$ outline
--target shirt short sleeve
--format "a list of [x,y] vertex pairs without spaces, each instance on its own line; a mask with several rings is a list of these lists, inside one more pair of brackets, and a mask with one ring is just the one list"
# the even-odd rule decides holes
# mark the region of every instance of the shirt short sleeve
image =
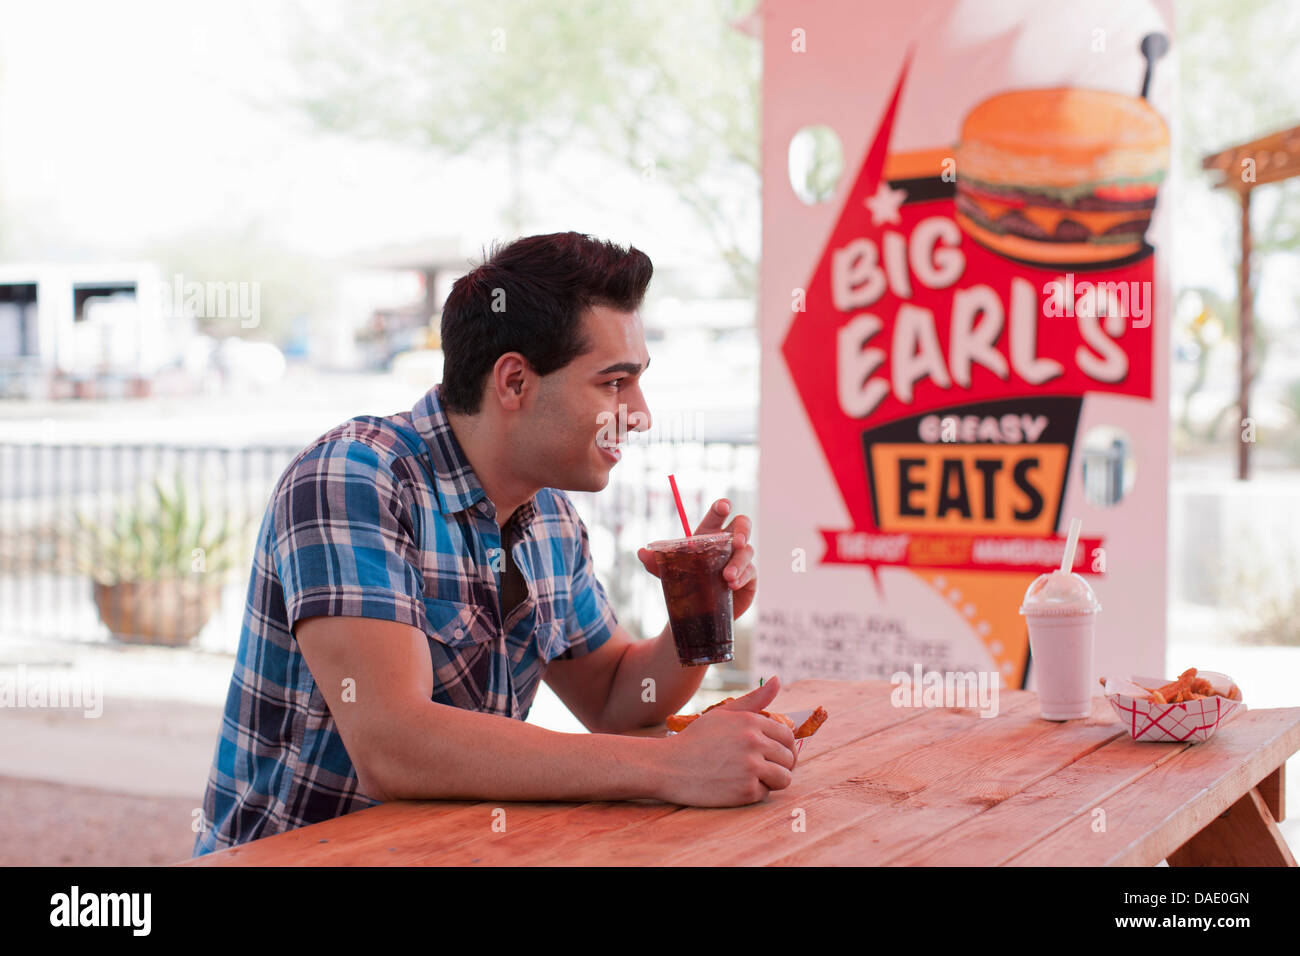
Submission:
[[301,618],[323,615],[370,618],[397,622],[424,629],[423,578],[409,507],[398,481],[373,447],[354,438],[324,441],[296,461],[281,480],[273,506],[274,558],[285,601],[289,629]]
[[570,605],[565,624],[567,648],[555,659],[566,660],[584,656],[595,651],[613,635],[619,624],[604,588],[597,578],[591,556],[587,528],[566,498],[566,503],[577,532],[574,538],[573,565],[570,586]]

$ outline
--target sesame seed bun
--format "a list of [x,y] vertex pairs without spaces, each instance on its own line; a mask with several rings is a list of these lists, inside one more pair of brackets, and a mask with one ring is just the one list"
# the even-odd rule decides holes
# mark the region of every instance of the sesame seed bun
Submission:
[[1166,169],[1169,134],[1163,119],[1145,100],[1109,91],[1069,88],[1015,91],[995,96],[977,105],[964,120],[957,158],[957,173],[990,184],[1057,187],[1120,179],[1145,179]]

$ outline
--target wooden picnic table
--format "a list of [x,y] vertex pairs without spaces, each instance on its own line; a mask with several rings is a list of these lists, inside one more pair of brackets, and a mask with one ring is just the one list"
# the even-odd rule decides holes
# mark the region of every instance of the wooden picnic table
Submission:
[[[982,717],[976,708],[894,707],[889,683],[803,680],[783,691],[774,706],[786,713],[822,704],[831,717],[816,735],[804,741],[791,786],[754,805],[731,808],[691,808],[649,801],[571,803],[480,801],[396,801],[208,855],[186,865],[1113,865],[1152,866],[1167,858],[1170,865],[1297,865],[1276,825],[1283,817],[1285,760],[1300,748],[1300,708],[1243,710],[1205,743],[1134,743],[1103,697],[1096,697],[1091,718],[1060,722],[1042,721],[1033,692],[1002,690],[997,716]],[[662,727],[637,733],[664,734]]]

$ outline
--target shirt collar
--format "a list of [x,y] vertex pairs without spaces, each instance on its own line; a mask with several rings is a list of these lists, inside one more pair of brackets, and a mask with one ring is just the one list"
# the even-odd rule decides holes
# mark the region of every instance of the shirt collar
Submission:
[[[449,514],[475,507],[492,520],[496,519],[495,506],[487,497],[447,418],[439,396],[440,385],[436,385],[421,397],[411,411],[412,424],[424,440],[432,457],[436,487],[441,511]],[[534,495],[517,509],[511,521],[521,532],[529,528],[537,514]]]

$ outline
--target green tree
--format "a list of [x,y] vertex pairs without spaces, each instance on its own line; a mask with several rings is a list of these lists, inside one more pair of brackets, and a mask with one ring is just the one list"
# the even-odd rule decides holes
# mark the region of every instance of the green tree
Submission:
[[[1184,390],[1182,411],[1177,426],[1179,435],[1190,442],[1213,442],[1239,407],[1237,398],[1233,397],[1218,409],[1205,428],[1198,433],[1191,419],[1192,400],[1207,382],[1213,356],[1225,342],[1235,342],[1239,335],[1239,306],[1235,299],[1225,298],[1210,287],[1188,287],[1179,291],[1182,299],[1190,308],[1174,319],[1180,330],[1196,349],[1196,368],[1192,379]],[[1262,325],[1257,329],[1254,354],[1256,368],[1262,367],[1273,343],[1274,335],[1268,327]]]
[[[1207,182],[1200,161],[1206,155],[1300,124],[1300,103],[1293,92],[1300,86],[1300,58],[1294,54],[1300,34],[1300,4],[1285,0],[1182,0],[1177,9],[1180,82],[1180,163],[1191,182]],[[1257,283],[1260,264],[1271,254],[1293,254],[1300,249],[1300,177],[1260,187],[1252,196],[1252,242]],[[1224,261],[1236,267],[1240,258],[1240,204],[1234,191],[1222,188],[1212,222],[1197,222],[1198,229],[1218,235]],[[1256,297],[1256,345],[1253,364],[1257,377],[1264,364],[1271,340],[1300,332],[1293,310],[1288,318],[1262,314]],[[1239,334],[1239,306],[1235,294],[1226,302],[1205,287],[1181,291],[1200,295],[1208,313],[1220,320],[1227,334],[1225,342],[1235,342]],[[1198,372],[1186,396],[1188,400],[1203,383],[1211,346],[1200,339],[1197,327],[1190,330],[1201,349]],[[1203,437],[1210,440],[1237,407],[1235,402],[1220,410]],[[1300,382],[1292,384],[1280,397],[1285,405],[1298,401]],[[1292,455],[1300,454],[1300,443],[1291,442]],[[1191,431],[1184,411],[1185,435]]]
[[315,317],[323,315],[335,297],[334,276],[328,263],[285,249],[281,244],[266,239],[257,224],[247,224],[224,232],[211,232],[178,237],[143,249],[143,255],[160,263],[163,281],[170,282],[175,274],[181,274],[186,282],[254,282],[258,284],[259,315],[256,327],[244,328],[239,318],[214,317],[199,319],[200,331],[218,338],[231,335],[283,344],[291,332],[293,320],[300,315]]
[[[760,165],[758,101],[761,52],[757,41],[732,25],[753,6],[753,0],[694,0],[650,4],[628,0],[491,0],[469,4],[457,0],[402,0],[381,5],[344,4],[334,22],[304,16],[302,34],[291,54],[295,77],[280,100],[319,129],[417,146],[437,156],[507,156],[512,184],[505,211],[513,230],[521,232],[529,215],[521,171],[546,162],[559,146],[577,146],[605,156],[669,190],[693,214],[744,294],[756,289],[757,236],[741,233],[737,224],[756,220]],[[550,168],[547,175],[576,191],[586,184],[565,181],[563,170]]]
[[[1183,0],[1178,4],[1177,37],[1179,47],[1181,160],[1186,174],[1200,179],[1208,175],[1200,168],[1203,156],[1300,123],[1300,104],[1294,93],[1300,86],[1300,57],[1295,54],[1300,32],[1300,4],[1287,0]],[[1300,249],[1300,177],[1262,188],[1279,194],[1269,216],[1252,221],[1252,236],[1257,254]],[[1240,242],[1235,226],[1239,213],[1234,194],[1223,191],[1224,253],[1236,262]]]

